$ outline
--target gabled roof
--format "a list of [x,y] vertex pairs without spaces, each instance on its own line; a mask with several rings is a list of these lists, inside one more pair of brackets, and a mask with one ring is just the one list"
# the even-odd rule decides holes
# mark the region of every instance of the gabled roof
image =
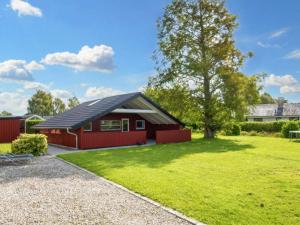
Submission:
[[300,103],[284,103],[283,106],[279,106],[278,104],[263,104],[257,105],[251,108],[249,113],[248,116],[253,117],[271,117],[294,116],[300,116]]
[[53,117],[48,120],[44,122],[34,126],[34,128],[39,129],[47,128],[60,129],[76,129],[81,127],[85,124],[109,113],[136,98],[141,97],[144,99],[163,113],[170,118],[180,124],[184,124],[177,119],[161,108],[161,107],[139,92],[135,92],[137,93],[132,93],[113,96],[108,97],[101,99],[85,102],[63,113]]

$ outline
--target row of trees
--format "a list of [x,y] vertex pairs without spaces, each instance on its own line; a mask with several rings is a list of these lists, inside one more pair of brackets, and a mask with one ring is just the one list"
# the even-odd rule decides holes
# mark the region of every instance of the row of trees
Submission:
[[67,106],[62,100],[62,99],[55,97],[52,96],[52,94],[41,90],[38,90],[28,101],[28,105],[27,110],[29,114],[36,114],[42,116],[50,116],[59,114],[63,112],[67,109],[73,108],[79,104],[79,101],[75,96],[69,99],[68,98]]

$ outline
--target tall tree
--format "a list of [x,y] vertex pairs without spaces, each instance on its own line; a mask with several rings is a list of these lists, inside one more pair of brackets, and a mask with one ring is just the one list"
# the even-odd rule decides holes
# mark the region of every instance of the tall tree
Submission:
[[56,115],[62,113],[66,110],[66,107],[63,101],[59,98],[55,98],[53,101],[53,110],[54,108],[53,114]]
[[12,116],[12,113],[8,112],[4,110],[5,111],[0,112],[0,116]]
[[51,93],[48,93],[41,90],[38,90],[28,101],[28,105],[27,110],[29,114],[36,114],[42,116],[46,116],[53,115],[54,109],[53,104],[52,97]]
[[[155,55],[157,66],[158,76],[151,80],[152,84],[168,86],[169,84],[174,82],[182,86],[189,85],[191,88],[191,94],[196,100],[199,116],[203,120],[205,138],[213,138],[217,130],[221,128],[225,122],[247,110],[249,104],[255,104],[258,98],[258,95],[255,77],[248,77],[239,72],[239,70],[247,56],[244,55],[235,47],[235,43],[233,37],[233,33],[237,25],[236,20],[236,16],[229,13],[225,6],[224,0],[174,0],[166,9],[163,16],[158,22],[158,40],[159,48]],[[248,56],[253,56],[250,52]]]
[[77,97],[75,96],[73,97],[68,99],[68,107],[69,109],[73,108],[78,105],[80,104],[80,103]]

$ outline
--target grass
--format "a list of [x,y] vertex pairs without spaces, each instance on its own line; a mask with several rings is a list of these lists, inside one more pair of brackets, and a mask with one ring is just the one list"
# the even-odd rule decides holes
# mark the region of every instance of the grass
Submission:
[[10,153],[11,151],[11,144],[10,143],[6,143],[4,144],[0,144],[0,154]]
[[210,224],[300,224],[300,143],[290,141],[282,138],[241,136],[237,137],[224,137],[211,141],[201,139],[199,135],[195,135],[193,141],[188,143],[161,145],[115,150],[75,153],[58,156],[106,178],[122,185],[129,189],[141,194],[179,211],[202,222]]

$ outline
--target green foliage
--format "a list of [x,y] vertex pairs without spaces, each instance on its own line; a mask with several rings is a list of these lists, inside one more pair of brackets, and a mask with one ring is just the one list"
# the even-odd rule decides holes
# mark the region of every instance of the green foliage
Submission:
[[265,94],[264,92],[261,96],[260,94],[260,103],[263,104],[275,104],[276,102],[275,98],[274,100],[273,98],[270,94],[265,92]]
[[55,98],[53,102],[53,114],[56,115],[62,113],[66,110],[66,107],[63,101],[59,98]]
[[71,97],[73,98],[68,99],[68,108],[71,109],[80,104],[80,103],[77,97],[73,96],[75,97]]
[[47,141],[47,136],[46,136],[42,134],[21,134],[18,139],[12,142],[12,153],[17,154],[32,154],[35,156],[39,156],[44,154],[47,153],[48,146]]
[[41,90],[38,90],[28,101],[28,105],[27,110],[29,114],[36,114],[40,116],[46,116],[53,115],[53,110],[54,112],[53,105],[53,100],[51,93],[48,93]]
[[225,131],[225,135],[230,136],[239,136],[241,132],[241,129],[239,124],[235,123],[230,123],[226,126]]
[[182,87],[189,87],[191,96],[195,99],[195,105],[193,111],[197,112],[195,119],[203,120],[205,138],[213,138],[218,130],[224,127],[226,121],[230,121],[233,117],[238,120],[242,118],[249,106],[257,103],[259,99],[257,81],[256,77],[248,77],[238,71],[247,57],[236,48],[233,36],[234,31],[237,26],[236,16],[228,12],[224,1],[198,0],[193,1],[187,0],[174,0],[171,4],[167,6],[163,15],[158,22],[158,42],[159,48],[155,55],[157,66],[158,75],[150,80],[150,83],[158,86],[168,87],[174,83]]
[[[282,128],[283,125],[289,122],[287,121],[276,121],[272,122],[241,122],[240,124],[242,132],[243,131],[249,132],[253,131],[260,132],[281,132]],[[300,122],[298,122],[299,123],[300,125]]]
[[2,111],[1,113],[0,111],[0,116],[12,116],[12,113],[6,111]]
[[44,122],[44,120],[28,120],[30,121],[26,121],[26,133],[30,134],[34,134],[36,130],[32,128],[33,126],[38,124],[42,122]]
[[246,136],[254,136],[269,137],[282,137],[282,136],[281,132],[263,132],[265,131],[261,132],[251,131],[249,132],[245,131],[241,131],[241,135]]
[[202,135],[193,136],[193,142],[149,146],[108,151],[83,152],[62,155],[58,156],[78,165],[127,188],[157,201],[164,205],[177,210],[206,224],[215,225],[241,224],[246,225],[299,224],[300,195],[299,162],[300,157],[299,144],[282,138],[241,136],[229,137],[221,137],[214,140],[204,140]]
[[283,136],[286,138],[290,137],[289,136],[289,132],[292,131],[298,131],[300,126],[300,123],[295,121],[291,121],[287,123],[282,126],[282,131],[281,131]]
[[201,127],[202,125],[201,119],[196,117],[200,114],[198,114],[195,106],[195,102],[190,93],[187,87],[181,86],[175,84],[174,86],[166,88],[161,87],[157,86],[152,86],[154,87],[149,86],[145,89],[144,94],[151,99],[159,104],[163,108],[165,109],[174,116],[186,124],[187,127],[191,127],[194,129]]

